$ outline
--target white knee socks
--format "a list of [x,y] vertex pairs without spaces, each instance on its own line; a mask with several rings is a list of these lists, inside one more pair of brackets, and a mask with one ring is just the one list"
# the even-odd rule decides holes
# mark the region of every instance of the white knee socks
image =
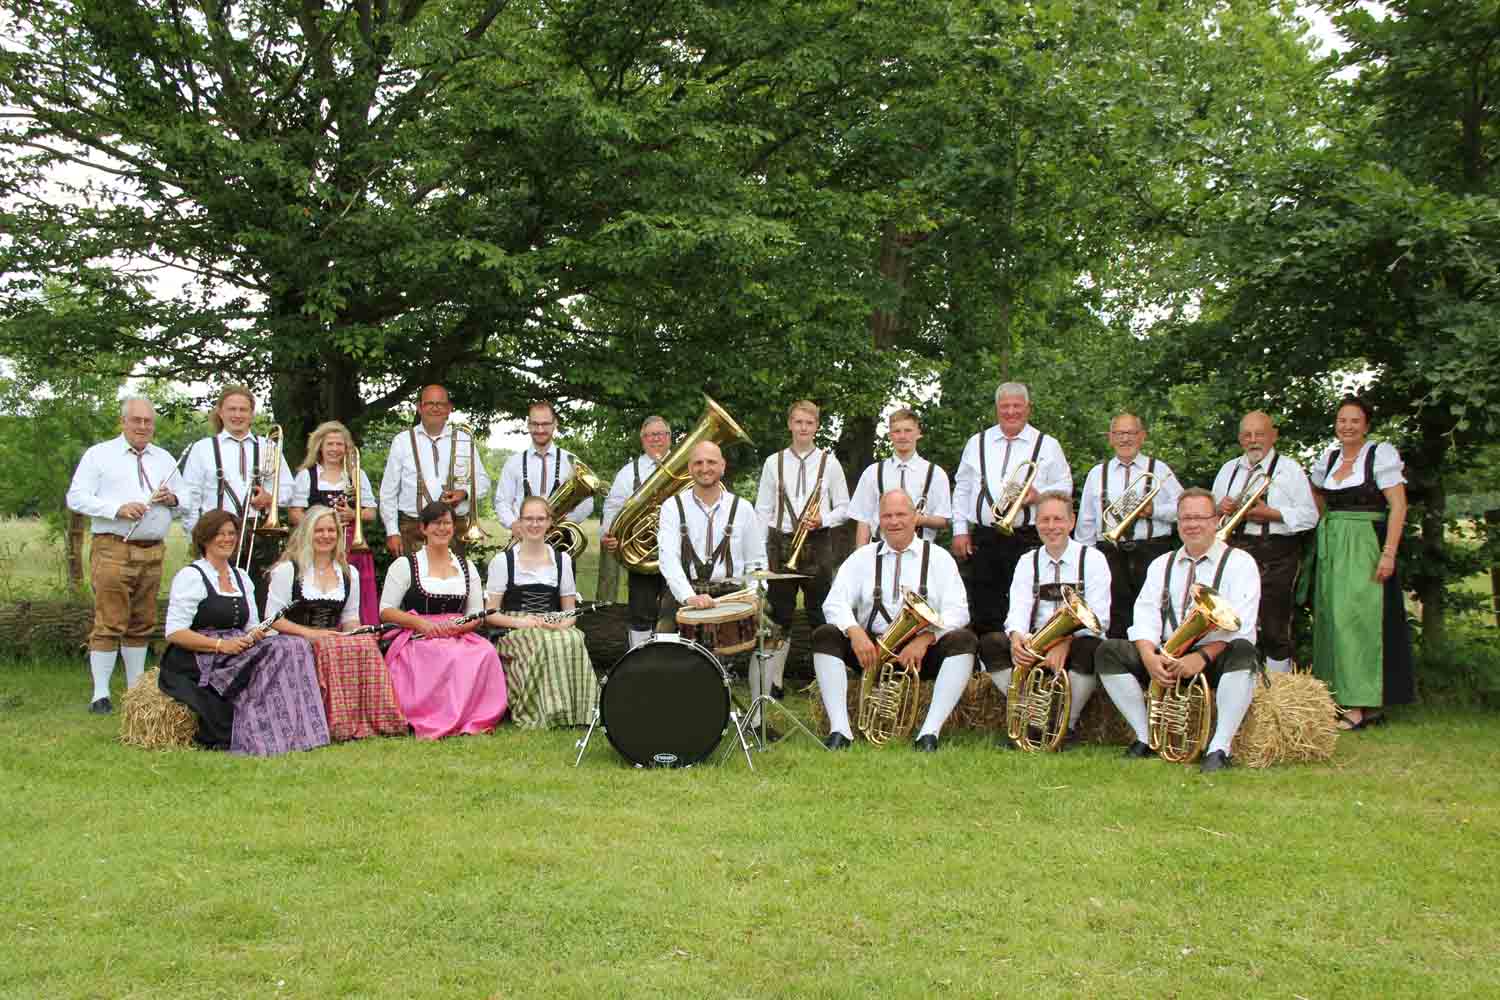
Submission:
[[1229,755],[1233,738],[1237,732],[1249,707],[1253,695],[1254,671],[1244,670],[1226,673],[1221,677],[1217,687],[1216,700],[1217,719],[1213,738],[1205,753],[1221,751]]
[[136,647],[122,646],[120,656],[124,663],[127,688],[133,688],[144,672],[147,648],[143,646]]
[[1141,686],[1134,676],[1128,673],[1100,675],[1100,681],[1113,702],[1134,732],[1136,741],[1149,744],[1148,718],[1145,698]]
[[824,707],[830,721],[830,732],[837,732],[852,740],[853,736],[847,708],[848,682],[845,666],[841,658],[825,654],[814,653],[813,665]]
[[782,685],[785,667],[790,651],[790,641],[788,640],[770,654],[766,667],[766,680],[769,688],[780,688]]
[[973,671],[974,657],[971,653],[946,657],[940,665],[928,713],[918,735],[937,735],[948,716],[961,699]]
[[1005,670],[990,671],[989,676],[1001,694],[1007,697],[1013,671],[1012,669],[1003,669]]
[[1268,658],[1266,661],[1266,669],[1268,672],[1281,673],[1287,673],[1291,671],[1292,663],[1292,659],[1272,659]]
[[89,655],[90,669],[92,674],[94,687],[92,701],[109,697],[110,691],[110,683],[114,670],[117,655],[116,651],[91,651]]
[[1075,727],[1087,703],[1098,687],[1098,680],[1094,675],[1075,672],[1068,671],[1071,689],[1071,703],[1068,727],[1070,731]]

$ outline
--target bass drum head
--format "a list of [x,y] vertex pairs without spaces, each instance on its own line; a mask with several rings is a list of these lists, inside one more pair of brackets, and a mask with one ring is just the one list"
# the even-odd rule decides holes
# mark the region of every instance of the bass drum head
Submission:
[[727,729],[730,712],[730,693],[720,666],[712,654],[698,644],[672,636],[658,636],[626,652],[609,671],[600,693],[600,721],[612,746],[626,759],[641,767],[687,767],[702,761],[717,747]]

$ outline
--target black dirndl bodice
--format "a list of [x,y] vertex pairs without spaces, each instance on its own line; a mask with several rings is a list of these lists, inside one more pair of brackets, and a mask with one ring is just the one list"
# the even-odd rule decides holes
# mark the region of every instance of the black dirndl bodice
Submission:
[[285,614],[286,619],[304,627],[318,629],[337,629],[350,596],[350,578],[347,567],[341,567],[344,594],[342,598],[306,599],[303,595],[300,571],[293,562],[293,578],[291,592],[292,606]]
[[199,604],[190,628],[194,631],[244,629],[248,622],[249,609],[238,571],[231,569],[231,577],[238,591],[234,596],[219,594],[210,578],[198,565],[192,566],[203,579],[206,595]]
[[1322,493],[1327,510],[1343,511],[1368,511],[1384,513],[1389,510],[1389,504],[1383,492],[1375,482],[1375,466],[1376,446],[1367,448],[1363,481],[1358,484],[1346,487],[1332,486],[1332,474],[1338,463],[1340,453],[1338,447],[1329,455],[1326,464]]
[[560,589],[564,555],[560,550],[554,550],[557,572],[557,583],[553,585],[534,583],[518,586],[515,582],[515,549],[509,549],[504,553],[507,566],[507,587],[502,597],[500,610],[510,615],[534,615],[560,611],[562,607]]
[[401,610],[418,614],[462,614],[467,605],[471,582],[467,564],[463,559],[459,560],[464,582],[464,593],[460,595],[438,595],[427,592],[422,584],[415,553],[406,557],[410,567],[411,583],[401,603]]

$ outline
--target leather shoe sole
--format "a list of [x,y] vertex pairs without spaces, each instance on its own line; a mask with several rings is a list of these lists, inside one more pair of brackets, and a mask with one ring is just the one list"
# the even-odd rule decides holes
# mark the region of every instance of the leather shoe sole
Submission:
[[844,750],[850,747],[852,742],[849,738],[838,732],[832,732],[824,739],[824,744],[826,748],[832,751]]
[[112,710],[112,705],[109,697],[103,697],[92,702],[89,708],[89,712],[93,714],[106,715],[111,714]]
[[1232,766],[1231,758],[1222,751],[1214,751],[1204,756],[1200,762],[1200,773],[1211,773],[1226,769]]
[[913,744],[914,749],[918,752],[930,753],[936,751],[938,747],[938,739],[936,735],[928,734],[917,737]]
[[1123,756],[1128,759],[1146,759],[1156,756],[1155,751],[1154,752],[1148,744],[1137,740],[1132,742],[1125,752]]

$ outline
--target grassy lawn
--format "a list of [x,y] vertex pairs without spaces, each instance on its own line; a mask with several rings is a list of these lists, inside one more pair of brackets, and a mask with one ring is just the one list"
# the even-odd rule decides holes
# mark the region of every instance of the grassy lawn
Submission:
[[1500,930],[1500,798],[1494,715],[1424,708],[1401,712],[1391,725],[1343,739],[1331,765],[1227,772],[1211,779],[1161,762],[1122,762],[1111,747],[1043,757],[1001,753],[973,734],[959,734],[931,757],[900,747],[828,755],[805,740],[779,744],[748,773],[742,758],[686,771],[635,772],[599,737],[579,769],[571,767],[574,732],[501,732],[440,742],[367,741],[266,761],[195,752],[149,753],[117,743],[117,720],[86,715],[86,671],[74,662],[0,663],[0,957],[0,997],[1013,996],[1496,996],[1500,990],[1494,943]]

